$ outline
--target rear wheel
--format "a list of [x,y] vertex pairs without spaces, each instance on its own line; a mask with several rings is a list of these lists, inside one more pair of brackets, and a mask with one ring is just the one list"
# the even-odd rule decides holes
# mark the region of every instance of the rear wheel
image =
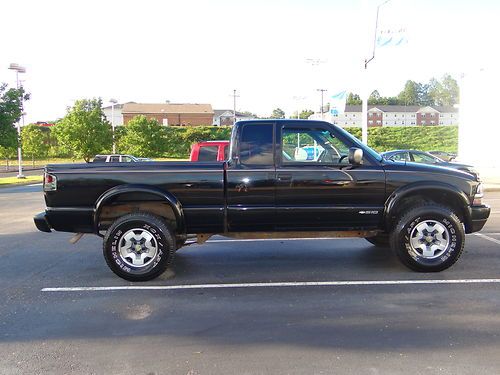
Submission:
[[129,281],[147,281],[155,278],[164,272],[172,260],[176,248],[175,239],[165,223],[157,216],[147,213],[133,213],[118,218],[111,226],[106,233],[103,245],[103,254],[108,265],[115,274]]
[[425,205],[412,209],[400,219],[390,236],[390,245],[403,264],[413,270],[421,272],[438,272],[447,269],[456,262],[462,253],[464,247],[465,235],[463,224],[454,212],[449,208],[436,205]]

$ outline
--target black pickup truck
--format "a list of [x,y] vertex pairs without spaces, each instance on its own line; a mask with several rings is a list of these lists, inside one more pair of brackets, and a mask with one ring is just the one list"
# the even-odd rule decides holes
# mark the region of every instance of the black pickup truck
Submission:
[[131,281],[150,280],[161,274],[172,261],[175,251],[189,243],[202,243],[215,234],[240,238],[361,237],[378,246],[390,246],[405,265],[416,271],[431,272],[444,270],[456,262],[464,248],[465,234],[479,231],[485,224],[491,209],[482,203],[482,188],[477,178],[467,173],[441,167],[387,160],[342,129],[327,122],[294,120],[256,120],[238,122],[232,130],[230,156],[226,162],[168,162],[50,165],[46,167],[44,179],[46,210],[33,218],[37,228],[43,232],[58,231],[95,234],[104,238],[103,251],[107,265],[119,276]]

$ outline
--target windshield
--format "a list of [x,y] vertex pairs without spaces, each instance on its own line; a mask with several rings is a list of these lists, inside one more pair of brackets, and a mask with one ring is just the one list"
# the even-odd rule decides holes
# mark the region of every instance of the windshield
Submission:
[[339,127],[336,127],[337,131],[341,133],[345,137],[346,137],[354,143],[358,147],[362,149],[366,153],[370,155],[375,159],[380,162],[383,160],[382,156],[377,152],[368,146],[362,143],[361,141],[345,130]]

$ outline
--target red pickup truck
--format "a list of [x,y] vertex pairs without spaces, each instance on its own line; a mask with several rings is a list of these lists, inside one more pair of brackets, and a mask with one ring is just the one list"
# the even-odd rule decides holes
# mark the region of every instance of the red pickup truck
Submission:
[[223,161],[228,160],[229,149],[230,141],[203,141],[205,142],[200,142],[193,145],[190,156],[190,161],[208,162]]

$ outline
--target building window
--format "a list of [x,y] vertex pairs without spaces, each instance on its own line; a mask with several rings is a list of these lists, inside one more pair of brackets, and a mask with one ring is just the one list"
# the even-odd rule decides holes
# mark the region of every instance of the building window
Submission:
[[373,121],[371,120],[368,121],[369,124],[373,124]]
[[376,121],[377,124],[381,124],[381,121],[379,120]]

